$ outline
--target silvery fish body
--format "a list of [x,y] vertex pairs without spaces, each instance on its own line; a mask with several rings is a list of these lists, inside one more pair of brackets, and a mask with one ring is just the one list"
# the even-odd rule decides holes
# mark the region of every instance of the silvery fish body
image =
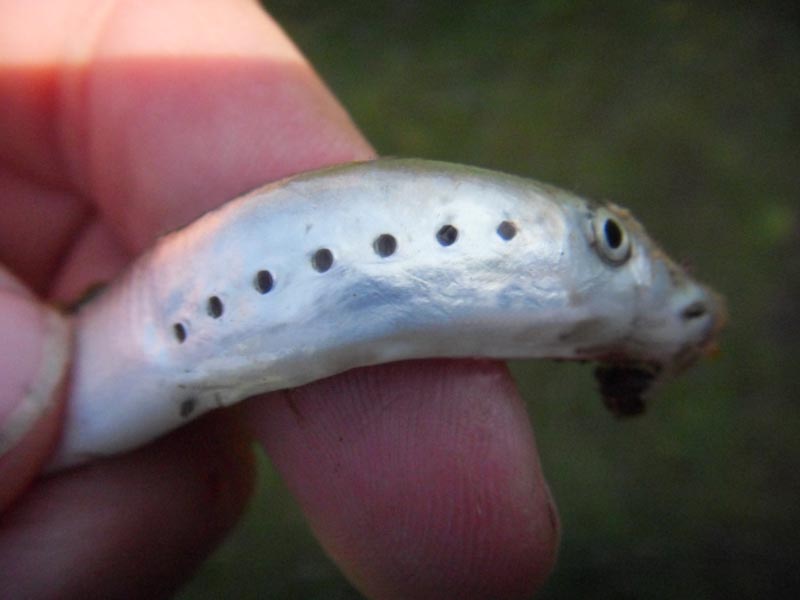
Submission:
[[419,357],[466,357],[595,359],[618,364],[645,364],[666,372],[690,363],[708,347],[721,321],[721,305],[714,293],[690,279],[651,242],[641,227],[624,209],[585,200],[545,184],[480,169],[412,159],[382,159],[303,174],[262,188],[226,204],[180,230],[165,236],[99,297],[85,305],[76,316],[76,353],[69,406],[62,442],[52,466],[56,468],[134,448],[214,408],[229,405],[256,393],[295,386],[358,366]]

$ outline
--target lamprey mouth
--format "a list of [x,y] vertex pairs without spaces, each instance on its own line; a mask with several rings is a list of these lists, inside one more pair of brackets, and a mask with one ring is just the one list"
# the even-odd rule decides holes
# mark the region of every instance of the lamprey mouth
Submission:
[[655,381],[661,369],[657,365],[632,363],[630,364],[605,364],[597,366],[594,372],[604,404],[609,411],[616,416],[622,418],[637,416],[644,413],[646,406],[645,397]]

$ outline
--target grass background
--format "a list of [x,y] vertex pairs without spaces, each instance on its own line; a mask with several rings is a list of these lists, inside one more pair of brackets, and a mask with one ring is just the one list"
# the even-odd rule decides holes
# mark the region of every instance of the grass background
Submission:
[[[540,598],[671,598],[786,597],[800,590],[800,401],[798,304],[800,288],[800,10],[790,3],[547,0],[525,2],[363,1],[326,2],[277,0],[264,2],[313,63],[381,154],[434,158],[479,165],[536,178],[629,207],[674,257],[690,258],[697,274],[725,293],[732,313],[719,360],[705,363],[663,390],[645,418],[621,424],[608,416],[596,395],[588,367],[530,363],[512,365],[537,428],[538,446],[564,522],[560,562]],[[316,545],[285,488],[264,460],[260,491],[244,521],[179,596],[183,600],[222,596],[242,598],[360,598]]]

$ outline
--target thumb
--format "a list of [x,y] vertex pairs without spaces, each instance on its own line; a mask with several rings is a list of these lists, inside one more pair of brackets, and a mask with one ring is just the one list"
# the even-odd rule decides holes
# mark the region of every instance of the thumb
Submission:
[[43,304],[19,282],[0,266],[0,511],[4,510],[26,487],[37,475],[57,439],[63,404],[63,383],[67,372],[69,341],[69,328],[67,319]]

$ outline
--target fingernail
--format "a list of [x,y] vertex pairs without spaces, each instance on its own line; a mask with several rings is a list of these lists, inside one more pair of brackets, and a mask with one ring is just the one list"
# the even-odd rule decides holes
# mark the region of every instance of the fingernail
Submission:
[[4,290],[0,295],[0,383],[0,457],[16,445],[54,403],[56,391],[66,372],[69,338],[67,321],[61,315],[31,299]]

